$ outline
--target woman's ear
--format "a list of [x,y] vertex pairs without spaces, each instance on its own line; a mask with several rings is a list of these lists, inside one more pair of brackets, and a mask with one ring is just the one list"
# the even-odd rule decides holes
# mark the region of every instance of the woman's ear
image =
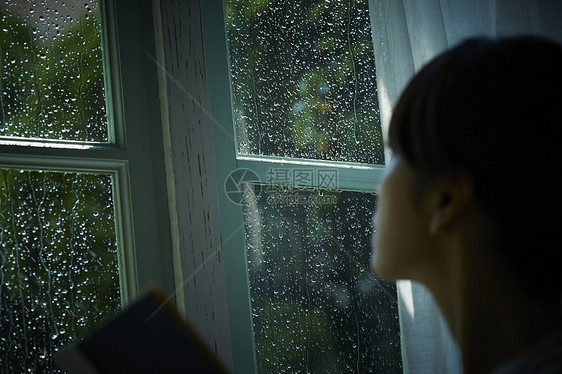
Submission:
[[472,200],[474,195],[474,190],[472,178],[468,173],[460,171],[456,171],[438,179],[432,187],[430,202],[430,216],[428,230],[430,235],[435,235],[441,231],[450,227],[456,223]]

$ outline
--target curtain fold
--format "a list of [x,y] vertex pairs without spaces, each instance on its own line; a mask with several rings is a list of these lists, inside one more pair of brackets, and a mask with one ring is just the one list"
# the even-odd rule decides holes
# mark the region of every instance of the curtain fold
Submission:
[[[377,74],[377,84],[381,122],[383,137],[386,140],[392,110],[400,93],[414,73],[414,69],[411,44],[410,43],[404,7],[402,1],[375,1],[369,0],[369,7],[375,58],[375,66]],[[385,148],[385,160],[389,159],[390,155]]]
[[[519,35],[536,35],[549,38],[562,44],[562,1],[552,0],[369,0],[382,129],[385,141],[392,110],[400,94],[414,74],[437,54],[469,37],[476,36],[501,37]],[[405,373],[463,373],[459,351],[436,304],[427,289],[418,283],[403,280],[397,282],[403,363]],[[386,149],[384,159],[389,160],[390,152]]]

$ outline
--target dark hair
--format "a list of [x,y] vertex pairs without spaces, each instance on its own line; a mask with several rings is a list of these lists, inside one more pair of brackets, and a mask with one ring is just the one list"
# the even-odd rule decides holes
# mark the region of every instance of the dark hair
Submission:
[[455,169],[461,169],[469,173],[474,181],[475,195],[497,225],[502,239],[500,249],[516,275],[530,285],[533,291],[549,301],[560,303],[562,265],[560,244],[562,239],[561,215],[562,211],[560,195],[562,191],[559,174],[562,168],[562,47],[552,42],[532,37],[520,37],[495,40],[480,38],[470,39],[440,55],[419,72],[405,90],[394,111],[389,130],[389,144],[394,153],[404,158],[419,174],[427,177],[436,176]]

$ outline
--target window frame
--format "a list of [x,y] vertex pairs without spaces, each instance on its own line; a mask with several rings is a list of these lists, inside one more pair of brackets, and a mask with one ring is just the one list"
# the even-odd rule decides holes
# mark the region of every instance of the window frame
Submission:
[[118,257],[121,305],[125,306],[149,285],[155,285],[167,294],[173,294],[175,290],[173,272],[165,168],[160,127],[160,111],[157,72],[154,66],[137,62],[146,60],[146,52],[155,50],[152,11],[151,3],[147,2],[99,0],[102,35],[102,51],[106,109],[109,132],[108,143],[86,143],[82,142],[0,137],[0,167],[16,169],[93,173],[106,173],[111,175]]
[[[81,143],[14,139],[0,139],[0,167],[93,172],[106,172],[114,176],[113,193],[118,245],[122,304],[127,305],[147,284],[154,284],[173,300],[184,281],[179,274],[174,274],[176,254],[172,248],[173,214],[171,204],[175,204],[170,181],[167,177],[166,148],[171,146],[166,136],[166,125],[162,119],[163,105],[161,69],[150,56],[158,56],[159,32],[171,30],[158,30],[158,6],[156,1],[100,0],[107,116],[114,133],[109,139],[113,144],[97,144],[93,147]],[[330,168],[338,170],[338,189],[375,193],[385,166],[345,162],[336,162],[263,156],[237,156],[236,150],[224,5],[222,0],[207,0],[200,2],[209,109],[207,114],[212,125],[212,144],[207,145],[214,155],[218,194],[207,199],[217,199],[220,210],[220,225],[225,266],[233,368],[234,373],[257,373],[242,207],[232,203],[223,191],[224,182],[229,173],[238,168],[247,168],[256,171],[261,182],[267,180],[267,171],[271,168],[313,169]],[[179,303],[190,302],[177,297]],[[190,248],[175,248],[185,252]]]
[[[338,190],[372,193],[377,192],[385,167],[384,165],[304,159],[255,155],[241,155],[237,153],[230,70],[227,35],[223,0],[207,0],[201,3],[201,8],[209,94],[209,102],[213,128],[213,145],[216,163],[217,179],[222,186],[230,172],[239,168],[245,168],[253,170],[259,178],[248,182],[264,182],[268,180],[269,169],[284,168],[311,170],[315,173],[320,169],[329,169],[337,170]],[[221,219],[223,242],[232,339],[232,352],[235,373],[257,373],[257,364],[255,350],[250,293],[243,222],[243,206],[233,204],[224,193],[218,195]],[[298,183],[291,186],[299,187]]]

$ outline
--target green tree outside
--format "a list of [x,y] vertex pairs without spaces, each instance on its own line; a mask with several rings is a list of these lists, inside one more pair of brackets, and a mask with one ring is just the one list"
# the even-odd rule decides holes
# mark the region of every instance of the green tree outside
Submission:
[[[28,372],[60,373],[53,361],[53,356],[71,341],[82,337],[114,315],[120,308],[118,261],[111,176],[106,174],[28,170],[0,169],[0,373]],[[23,16],[20,9],[0,8],[0,87],[0,137],[89,142],[104,142],[108,140],[99,14],[93,5],[86,4],[85,9],[70,23],[64,9],[53,9],[47,14],[39,16],[40,25],[31,22],[31,8],[26,8],[28,17]]]

